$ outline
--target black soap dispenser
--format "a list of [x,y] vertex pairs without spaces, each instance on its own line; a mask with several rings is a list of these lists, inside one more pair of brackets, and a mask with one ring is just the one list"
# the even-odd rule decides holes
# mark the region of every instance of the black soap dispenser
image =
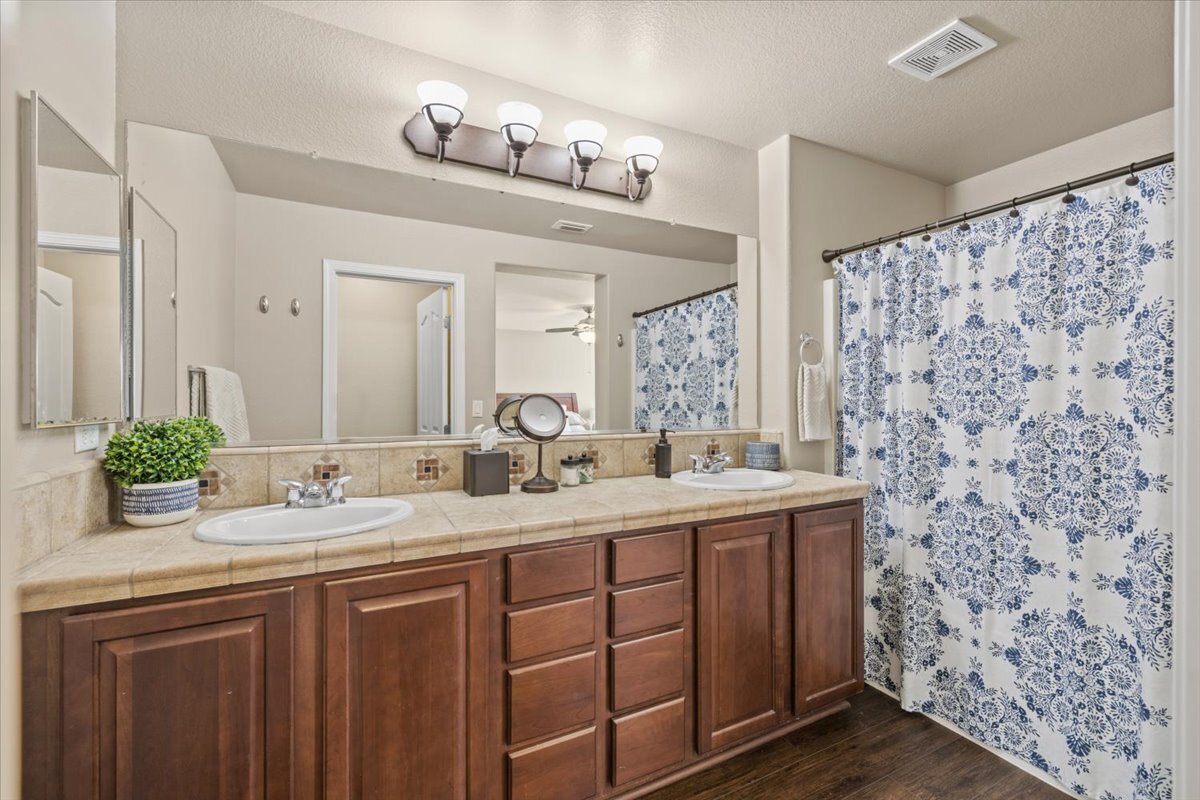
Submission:
[[667,435],[670,431],[665,428],[660,428],[660,438],[655,447],[655,475],[659,478],[671,478],[672,472],[672,446],[667,439]]

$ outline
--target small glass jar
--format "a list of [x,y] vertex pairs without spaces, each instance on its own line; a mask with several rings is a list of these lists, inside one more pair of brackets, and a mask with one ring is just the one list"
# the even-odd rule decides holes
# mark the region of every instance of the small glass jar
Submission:
[[593,483],[595,479],[594,460],[590,455],[583,454],[578,458],[579,466],[579,482],[582,484],[589,484]]
[[560,460],[559,481],[560,486],[571,487],[580,485],[580,477],[579,460],[572,456],[568,456]]

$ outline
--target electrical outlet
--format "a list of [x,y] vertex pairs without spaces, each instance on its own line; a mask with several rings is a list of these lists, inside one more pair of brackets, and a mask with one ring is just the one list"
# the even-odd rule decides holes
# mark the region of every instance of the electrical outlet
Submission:
[[474,400],[472,403],[472,416],[475,418],[483,418],[483,400]]
[[100,430],[98,425],[86,425],[74,427],[74,449],[76,453],[95,450],[99,447]]

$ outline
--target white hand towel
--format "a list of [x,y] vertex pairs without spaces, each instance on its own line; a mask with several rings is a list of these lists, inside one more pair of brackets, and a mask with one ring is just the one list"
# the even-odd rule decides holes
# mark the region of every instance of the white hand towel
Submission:
[[250,440],[249,426],[242,384],[237,373],[217,367],[204,366],[205,380],[207,417],[224,431],[228,443],[245,442]]
[[831,424],[826,375],[822,364],[801,364],[797,378],[797,408],[799,441],[817,441],[831,438]]

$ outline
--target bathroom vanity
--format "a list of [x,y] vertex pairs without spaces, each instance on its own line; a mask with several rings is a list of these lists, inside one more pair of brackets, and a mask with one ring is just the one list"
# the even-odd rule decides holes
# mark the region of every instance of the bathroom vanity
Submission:
[[[597,494],[560,498],[560,509],[574,507],[574,525],[558,535],[543,527],[541,542],[496,547],[410,561],[314,573],[313,565],[270,564],[272,547],[251,547],[280,577],[211,589],[172,592],[170,581],[140,584],[137,569],[129,573],[133,593],[170,592],[131,600],[54,608],[47,593],[25,617],[25,798],[238,797],[287,798],[632,798],[842,709],[862,685],[862,498],[865,483],[795,472],[797,485],[780,492],[728,493],[669,487],[650,477],[611,479]],[[527,497],[463,498],[464,507],[503,516]],[[205,547],[230,547],[196,542],[179,550],[181,562]],[[602,513],[606,530],[583,535]],[[460,548],[489,541],[460,534]],[[406,525],[420,526],[429,500]]]

